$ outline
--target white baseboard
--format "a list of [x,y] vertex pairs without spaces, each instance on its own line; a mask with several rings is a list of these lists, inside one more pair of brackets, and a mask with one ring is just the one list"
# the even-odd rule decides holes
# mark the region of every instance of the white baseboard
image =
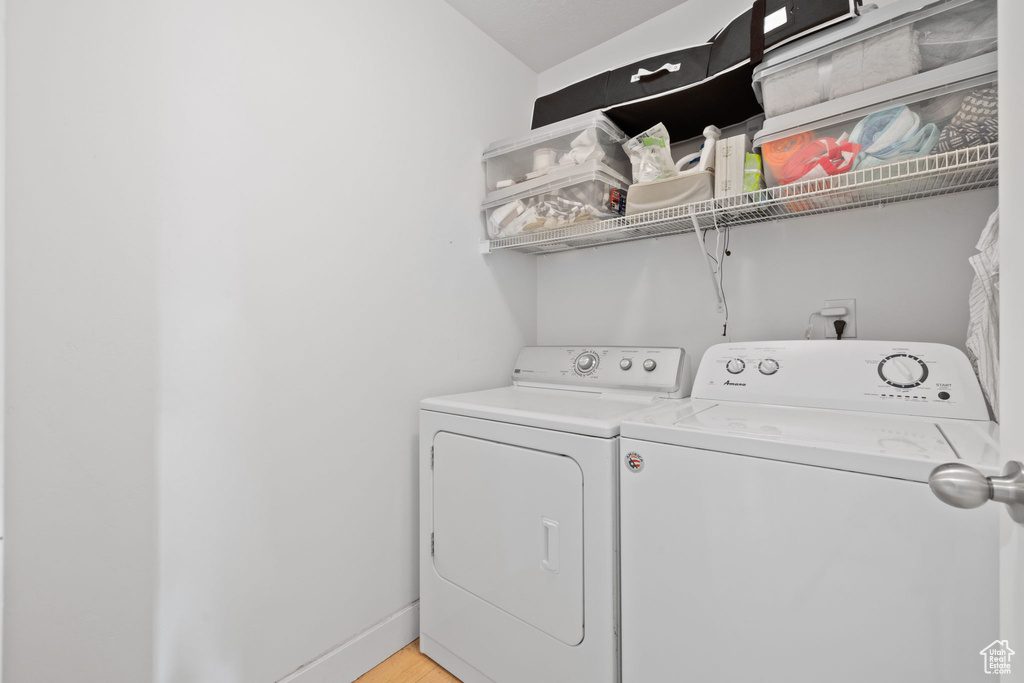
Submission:
[[354,680],[365,673],[419,636],[419,603],[416,601],[378,623],[281,679],[276,683],[341,683]]

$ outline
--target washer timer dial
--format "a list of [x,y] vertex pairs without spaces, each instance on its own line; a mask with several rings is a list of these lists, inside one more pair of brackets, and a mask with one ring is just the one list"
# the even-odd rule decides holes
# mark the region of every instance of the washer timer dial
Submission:
[[599,361],[598,356],[592,352],[584,352],[577,357],[574,364],[577,373],[584,375],[590,374],[597,368]]
[[921,385],[928,378],[928,369],[925,363],[917,357],[909,354],[901,353],[887,356],[878,364],[878,372],[881,379],[891,386],[898,388],[913,388]]

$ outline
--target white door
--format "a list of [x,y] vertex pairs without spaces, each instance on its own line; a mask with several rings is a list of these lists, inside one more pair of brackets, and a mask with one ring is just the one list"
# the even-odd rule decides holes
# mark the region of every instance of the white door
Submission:
[[576,462],[565,456],[442,431],[434,438],[433,508],[434,568],[443,579],[572,647],[580,643],[584,636],[583,505],[583,474]]
[[[1001,441],[1005,460],[1024,461],[1024,356],[1019,352],[1024,331],[1024,233],[1020,229],[1024,222],[1024,195],[1021,191],[1024,174],[1018,155],[1024,152],[1024,131],[1020,124],[1020,114],[1024,109],[1024,43],[1016,33],[1024,24],[1024,4],[1017,0],[999,0],[999,71],[1001,135],[1000,148],[1000,224],[1005,227],[1000,236],[1001,264],[1000,316],[1001,320]],[[1004,512],[1001,516],[1001,639],[1006,639],[1016,653],[1010,675],[1003,680],[1024,683],[1024,527],[1014,524]]]

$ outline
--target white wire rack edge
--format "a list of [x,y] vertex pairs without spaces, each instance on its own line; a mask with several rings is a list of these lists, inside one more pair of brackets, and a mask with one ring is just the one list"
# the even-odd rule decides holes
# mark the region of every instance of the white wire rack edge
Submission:
[[603,220],[592,220],[553,230],[529,233],[481,242],[481,252],[488,253],[503,250],[515,250],[527,253],[549,253],[677,234],[694,231],[694,218],[700,229],[742,225],[827,213],[965,191],[995,185],[998,181],[998,142],[919,158],[816,180],[810,180],[778,187]]

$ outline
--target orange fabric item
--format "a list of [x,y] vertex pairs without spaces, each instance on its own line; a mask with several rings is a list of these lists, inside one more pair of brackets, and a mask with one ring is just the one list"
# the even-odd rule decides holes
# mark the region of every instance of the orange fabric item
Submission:
[[765,167],[770,170],[773,176],[777,178],[782,175],[787,161],[799,150],[815,139],[812,131],[799,134],[762,144],[762,156]]

